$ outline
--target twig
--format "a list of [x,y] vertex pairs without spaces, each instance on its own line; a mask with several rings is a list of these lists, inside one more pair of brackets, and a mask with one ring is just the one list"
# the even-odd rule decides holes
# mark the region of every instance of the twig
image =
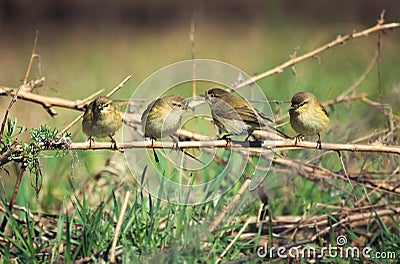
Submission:
[[[365,70],[357,80],[345,91],[336,98],[337,101],[343,100],[347,96],[355,91],[355,90],[365,79],[371,71],[376,63],[378,56],[379,53],[377,52],[376,51],[373,57]],[[364,98],[366,96],[365,94]]]
[[191,58],[193,62],[192,65],[192,95],[194,98],[197,94],[196,79],[196,63],[194,62],[195,56],[195,28],[196,16],[196,12],[194,12],[191,23],[190,32],[191,50]]
[[[276,148],[277,149],[283,148],[302,149],[306,148],[311,149],[315,149],[315,142],[305,141],[295,143],[294,140],[285,140],[279,141],[265,140],[263,143],[259,142],[237,141],[232,141],[231,145],[227,147],[226,140],[218,140],[214,141],[182,141],[178,142],[180,149],[189,148],[194,148],[217,147],[228,148],[232,147],[232,150],[243,148],[258,148],[262,147],[266,149]],[[351,144],[329,143],[323,143],[321,149],[324,150],[361,152],[375,152],[400,154],[400,146],[394,146],[371,144]],[[171,141],[167,142],[146,140],[147,141],[119,142],[116,143],[118,149],[147,148],[156,148],[173,149],[176,147],[176,143]],[[90,147],[90,142],[72,142],[69,147],[70,150],[86,150],[90,149],[94,150],[103,149],[114,149],[109,142],[92,142]]]
[[[313,165],[304,164],[304,162],[287,158],[282,158],[275,156],[272,161],[274,165],[277,165],[289,168],[295,171],[296,173],[304,178],[317,182],[323,180],[339,179],[348,182],[348,179],[342,175],[338,173],[333,172],[327,169]],[[392,194],[396,195],[400,195],[400,186],[392,185],[391,186],[380,184],[374,181],[364,181],[363,184],[365,188],[374,189],[379,186],[379,190]],[[355,184],[359,184],[358,179],[353,177],[349,180]],[[251,156],[256,150],[249,151]]]
[[251,181],[251,179],[246,179],[245,181],[233,199],[229,205],[223,207],[220,214],[214,220],[209,226],[208,231],[211,232],[215,231],[215,230],[222,222],[225,218],[227,213],[230,209],[234,208],[239,201],[245,191],[249,185]]
[[28,78],[30,74],[31,69],[33,62],[34,59],[38,57],[38,54],[36,54],[36,49],[39,35],[39,31],[37,29],[34,41],[34,43],[30,59],[27,69],[24,79],[23,83],[24,87],[27,83]]
[[128,76],[113,89],[105,96],[110,97],[116,92],[123,87],[126,83],[132,76],[133,75],[130,75]]
[[[381,54],[382,50],[383,42],[381,35],[381,32],[378,32],[377,50],[378,54],[377,60],[378,68],[378,84],[380,101],[382,108],[383,114],[387,117],[389,130],[391,133],[394,129],[394,125],[392,112],[390,109],[388,112],[384,105],[383,98],[382,84],[381,73]],[[385,9],[383,9],[381,13],[380,17],[378,20],[378,24],[382,24],[384,23],[384,19]]]
[[349,178],[346,167],[345,166],[342,155],[340,151],[337,151],[337,153],[339,157],[340,162],[342,166],[344,174],[348,181],[352,190],[353,192],[354,190],[354,188]]
[[[382,44],[381,32],[378,32],[377,50],[378,56],[377,55],[378,73],[378,86],[379,92],[380,102],[382,106],[382,109],[384,109],[383,98],[382,90],[381,75],[381,56]],[[383,9],[381,13],[380,17],[378,20],[378,25],[380,25],[384,23],[384,19],[385,9]]]
[[234,238],[229,244],[216,261],[215,263],[220,263],[222,259],[226,254],[232,247],[236,242],[245,230],[249,224],[251,219],[248,219],[244,224],[243,226],[239,231]]
[[339,37],[332,41],[312,51],[300,56],[294,58],[272,69],[258,75],[254,76],[247,80],[237,85],[234,89],[239,89],[251,84],[257,81],[272,75],[283,72],[284,69],[292,66],[297,63],[313,57],[320,53],[321,53],[331,48],[344,43],[349,40],[367,36],[372,33],[379,32],[388,29],[392,29],[400,27],[400,23],[396,23],[380,24],[378,24],[370,28],[368,28],[359,32],[348,34],[342,37]]
[[[25,171],[26,167],[25,165],[21,165],[21,166],[16,182],[13,193],[12,197],[9,204],[9,210],[12,212],[16,198],[23,175]],[[3,232],[7,224],[7,219],[8,218],[4,217],[3,221],[0,227],[0,231]]]
[[[17,100],[18,96],[19,93],[24,91],[27,90],[31,90],[34,88],[28,89],[27,79],[30,73],[31,68],[33,61],[37,56],[36,52],[36,48],[38,37],[38,32],[37,30],[36,34],[33,47],[32,52],[28,66],[25,76],[23,84],[18,88],[16,92],[12,95],[13,97],[9,104],[8,108],[7,108],[1,125],[0,132],[0,139],[1,141],[4,131],[6,122],[10,111],[12,107]],[[34,84],[32,85],[28,85],[30,86],[34,86]],[[0,93],[1,95],[1,90]]]
[[52,117],[58,113],[51,108],[55,106],[67,108],[76,110],[80,110],[82,111],[85,104],[86,103],[80,100],[73,101],[62,98],[40,95],[29,92],[23,90],[19,91],[19,87],[18,89],[2,86],[0,86],[0,95],[16,96],[17,98],[36,103],[41,104]]
[[115,255],[117,240],[118,242],[118,238],[122,224],[124,216],[127,206],[129,199],[129,198],[131,191],[127,191],[121,210],[116,227],[112,244],[110,252],[110,262],[112,263],[116,263]]

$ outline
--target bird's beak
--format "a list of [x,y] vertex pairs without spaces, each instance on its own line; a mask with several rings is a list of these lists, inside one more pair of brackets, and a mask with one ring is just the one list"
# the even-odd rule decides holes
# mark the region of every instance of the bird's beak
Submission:
[[297,109],[297,107],[293,105],[291,105],[291,108],[290,106],[289,111],[293,111]]

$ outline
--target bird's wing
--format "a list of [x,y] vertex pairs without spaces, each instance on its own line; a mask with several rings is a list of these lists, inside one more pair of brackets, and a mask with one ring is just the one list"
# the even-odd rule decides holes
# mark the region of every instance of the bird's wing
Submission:
[[237,110],[241,118],[244,122],[258,124],[262,124],[262,122],[258,115],[257,110],[256,110],[249,106],[246,105],[238,108],[237,109]]
[[325,114],[329,117],[329,116],[326,110],[323,105],[319,102],[319,104]]
[[224,102],[219,102],[217,106],[212,109],[213,116],[218,118],[225,119],[237,120],[245,122],[249,122],[258,123],[258,121],[256,113],[251,109],[246,106],[237,108],[235,109],[233,108],[228,104]]
[[263,113],[259,111],[257,111],[260,117],[267,121],[268,121],[272,123],[274,121],[268,117],[268,116]]

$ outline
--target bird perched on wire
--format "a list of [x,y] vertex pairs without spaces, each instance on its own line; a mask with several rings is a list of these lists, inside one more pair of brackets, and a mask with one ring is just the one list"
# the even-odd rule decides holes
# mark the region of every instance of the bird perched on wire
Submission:
[[106,137],[110,137],[114,145],[114,148],[116,148],[116,143],[113,137],[120,128],[122,124],[122,119],[120,113],[113,102],[110,98],[104,96],[100,96],[90,103],[87,107],[83,116],[82,125],[82,129],[85,134],[89,137],[90,145],[91,146],[92,137],[102,138]]
[[272,120],[249,104],[247,101],[238,95],[236,96],[220,88],[214,88],[207,91],[205,97],[206,101],[209,103],[212,117],[215,124],[219,130],[228,134],[222,137],[226,139],[232,135],[247,135],[246,140],[248,139],[254,130],[266,128],[276,133],[285,138],[290,138],[282,132],[276,129],[271,125],[273,122]]
[[290,119],[290,123],[293,129],[299,134],[296,136],[295,143],[296,145],[298,140],[301,140],[304,135],[311,136],[318,135],[317,148],[321,148],[321,140],[320,133],[328,129],[329,122],[329,118],[327,113],[325,109],[315,95],[309,92],[298,92],[292,97],[291,102],[291,106],[289,110]]

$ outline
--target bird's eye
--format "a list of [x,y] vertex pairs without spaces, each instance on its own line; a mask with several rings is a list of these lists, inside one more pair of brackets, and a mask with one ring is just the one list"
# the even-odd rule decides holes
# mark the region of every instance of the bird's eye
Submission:
[[105,103],[104,105],[103,103],[103,108],[105,108],[109,106],[109,103]]

